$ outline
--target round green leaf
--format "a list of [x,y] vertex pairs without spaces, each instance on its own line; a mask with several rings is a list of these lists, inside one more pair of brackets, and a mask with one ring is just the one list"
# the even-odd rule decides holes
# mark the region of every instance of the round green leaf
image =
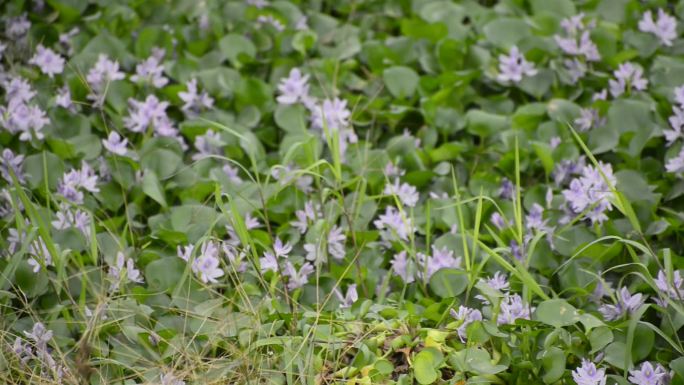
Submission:
[[579,315],[577,309],[562,299],[552,299],[542,302],[537,308],[535,314],[538,320],[546,324],[557,327],[569,326],[579,321]]
[[431,276],[429,283],[430,288],[434,293],[443,298],[454,297],[462,293],[466,288],[468,284],[468,276],[464,271],[456,269],[440,269]]
[[417,73],[412,69],[408,67],[398,66],[387,68],[383,73],[383,78],[385,85],[393,96],[399,98],[412,97],[418,85],[419,77]]

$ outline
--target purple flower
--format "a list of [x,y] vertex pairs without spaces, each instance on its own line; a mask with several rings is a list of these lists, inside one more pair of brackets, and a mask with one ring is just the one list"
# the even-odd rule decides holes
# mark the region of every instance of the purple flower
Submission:
[[659,364],[654,368],[650,362],[644,361],[639,369],[634,369],[629,371],[629,376],[628,378],[630,382],[636,385],[666,385],[666,379],[669,378],[668,374],[663,367]]
[[653,34],[660,40],[663,45],[668,46],[672,46],[673,40],[677,38],[677,30],[676,32],[677,23],[675,18],[669,15],[662,9],[658,9],[658,16],[657,21],[654,21],[652,13],[650,10],[644,12],[643,16],[638,25],[640,31]]
[[381,234],[384,240],[388,240],[393,239],[395,234],[400,240],[408,241],[409,235],[416,231],[410,218],[405,218],[398,209],[392,206],[388,206],[385,210],[385,213],[380,215],[378,219],[374,221],[374,225],[380,230],[384,230]]
[[490,220],[499,230],[502,230],[509,225],[507,221],[503,218],[499,212],[494,212],[491,217]]
[[301,16],[297,21],[295,25],[295,29],[299,31],[303,30],[307,30],[308,28],[307,22],[308,20],[306,16]]
[[534,203],[528,214],[525,219],[526,224],[526,228],[529,230],[548,231],[549,229],[547,225],[548,220],[543,219],[544,208],[540,204]]
[[643,69],[630,62],[619,64],[619,68],[614,72],[615,80],[609,80],[609,86],[611,94],[615,97],[622,95],[627,90],[628,92],[631,88],[638,90],[645,90],[648,84],[648,80],[642,77],[643,75]]
[[288,261],[284,268],[283,275],[288,277],[288,281],[287,286],[288,290],[293,290],[301,287],[305,285],[308,281],[308,276],[315,271],[313,266],[309,263],[305,263],[301,266],[299,270],[296,270],[293,264]]
[[193,116],[199,113],[203,109],[211,109],[214,104],[214,99],[210,97],[208,93],[205,91],[198,93],[197,80],[193,78],[186,83],[187,91],[180,91],[178,94],[179,98],[185,103],[181,108],[187,115]]
[[17,100],[23,102],[27,102],[31,100],[36,94],[36,92],[32,90],[30,83],[26,80],[18,76],[14,76],[16,77],[12,77],[7,81],[3,81],[3,86],[5,89],[6,95],[6,99],[11,100]]
[[[608,219],[605,211],[612,209],[612,205],[608,199],[613,195],[610,188],[599,171],[592,166],[585,166],[582,171],[582,176],[572,180],[568,189],[563,191],[562,193],[571,209],[575,214],[581,214],[585,209],[590,209],[586,216],[594,223],[601,223]],[[611,164],[598,163],[607,180],[613,185],[616,183]]]
[[493,276],[483,281],[490,287],[495,290],[506,291],[509,289],[509,283],[506,276],[500,272],[497,271]]
[[125,78],[125,74],[119,70],[119,65],[117,61],[112,61],[104,54],[100,54],[96,63],[89,71],[86,77],[86,79],[93,91],[93,93],[87,97],[94,101],[96,106],[101,106],[104,102],[104,92],[109,82],[120,80]]
[[66,85],[59,89],[55,100],[55,104],[60,107],[67,109],[73,110],[74,108],[71,97],[71,93],[69,87]]
[[533,76],[537,74],[537,70],[535,69],[533,64],[525,60],[524,56],[519,51],[518,46],[513,46],[510,50],[508,56],[503,54],[499,56],[499,74],[497,78],[500,82],[507,83],[509,82],[516,83],[520,82],[525,76]]
[[222,249],[226,257],[230,263],[235,269],[239,273],[244,273],[247,269],[247,263],[243,260],[247,258],[247,254],[248,248],[238,251],[234,246],[224,242],[222,246]]
[[509,200],[512,199],[515,193],[515,185],[507,178],[502,178],[501,183],[501,185],[498,191],[498,195],[503,199]]
[[511,240],[509,244],[509,246],[511,254],[516,260],[521,262],[524,261],[525,249],[528,240],[526,237],[523,242],[522,246],[515,240]]
[[196,136],[194,144],[198,151],[198,153],[193,155],[192,159],[196,161],[215,155],[222,155],[222,148],[225,144],[221,138],[220,134],[210,129],[203,135]]
[[530,308],[528,304],[524,303],[521,297],[517,294],[507,294],[501,302],[500,307],[500,311],[497,320],[498,325],[507,324],[514,324],[517,319],[525,319],[529,320],[531,312],[534,311],[534,307]]
[[586,64],[576,58],[571,59],[567,59],[563,61],[563,64],[569,75],[570,75],[571,83],[575,83],[586,75],[587,69]]
[[34,343],[39,350],[44,350],[47,346],[48,343],[52,340],[53,336],[53,332],[45,327],[43,323],[37,321],[30,332],[24,331],[25,336],[34,342]]
[[71,202],[82,205],[84,196],[82,190],[86,190],[90,192],[99,192],[98,183],[98,177],[90,166],[84,161],[81,170],[73,169],[64,174],[58,186],[58,193]]
[[577,385],[605,385],[607,378],[605,374],[605,369],[597,369],[595,364],[588,360],[584,359],[582,361],[582,366],[577,368],[572,372],[572,376]]
[[334,133],[337,133],[339,138],[339,153],[341,158],[344,159],[344,155],[348,144],[357,142],[358,138],[350,124],[349,120],[351,113],[347,108],[347,101],[337,98],[333,99],[325,99],[321,105],[311,104],[307,106],[311,112],[312,128],[323,132],[327,141],[331,143],[334,137]]
[[674,91],[674,95],[675,101],[680,107],[684,108],[684,85],[677,87],[675,87]]
[[287,78],[282,78],[278,86],[278,91],[282,94],[277,97],[278,104],[290,105],[299,102],[309,102],[311,99],[308,93],[309,91],[309,84],[308,86],[309,75],[302,75],[301,71],[297,68],[292,68]]
[[453,258],[453,251],[449,250],[445,247],[441,249],[437,249],[433,244],[432,249],[432,255],[430,256],[420,253],[416,254],[418,265],[419,275],[427,280],[429,280],[432,275],[443,268],[461,268],[461,257]]
[[580,117],[574,120],[574,122],[577,127],[578,131],[582,132],[587,131],[592,128],[600,126],[604,124],[604,122],[599,115],[598,110],[591,108],[586,109],[582,108],[580,111]]
[[414,281],[414,277],[410,270],[410,262],[407,257],[407,252],[404,250],[394,255],[391,264],[392,271],[397,275],[401,277],[404,282],[408,284]]
[[276,237],[273,247],[274,252],[276,257],[280,257],[287,258],[289,254],[292,250],[292,245],[288,242],[284,244],[283,243],[279,237]]
[[87,239],[90,235],[90,216],[84,211],[79,209],[71,210],[68,206],[63,204],[58,212],[55,213],[56,219],[51,223],[55,229],[64,230],[70,228],[77,228]]
[[217,243],[213,241],[207,241],[202,244],[202,246],[199,257],[195,258],[192,263],[191,267],[193,271],[200,279],[203,283],[218,283],[217,278],[218,278],[224,275],[224,271],[220,268],[219,249]]
[[110,152],[121,156],[125,156],[128,150],[127,149],[128,140],[122,137],[115,131],[111,131],[107,139],[102,140],[103,146]]
[[450,315],[458,321],[462,321],[461,325],[457,329],[458,334],[461,342],[465,342],[467,335],[467,326],[476,321],[482,321],[482,315],[480,311],[476,309],[470,308],[463,306],[459,306],[458,311],[450,308]]
[[68,51],[68,55],[73,55],[73,51],[74,51],[73,47],[71,43],[71,39],[77,35],[80,31],[79,27],[75,27],[73,28],[67,32],[61,33],[59,36],[59,43]]
[[260,269],[262,273],[269,271],[278,272],[278,262],[276,257],[272,252],[266,251],[268,252],[264,252],[263,257],[259,258],[260,265]]
[[334,225],[328,234],[327,241],[327,245],[328,253],[334,258],[338,260],[344,259],[346,253],[345,246],[346,236],[342,228],[336,225]]
[[13,180],[11,176],[10,171],[14,174],[20,184],[22,184],[26,181],[22,169],[22,164],[24,159],[24,155],[15,155],[10,149],[6,148],[2,152],[0,159],[0,174],[9,184],[13,184]]
[[632,295],[626,287],[624,287],[617,292],[617,303],[614,305],[605,304],[599,307],[599,311],[608,322],[623,317],[626,313],[632,314],[642,306],[646,298],[640,293]]
[[564,160],[557,164],[552,173],[556,185],[559,186],[565,183],[570,176],[581,173],[585,166],[585,159],[582,155],[577,161]]
[[337,98],[333,99],[325,99],[320,106],[314,106],[312,110],[312,125],[314,129],[332,131],[341,130],[349,126],[349,120],[351,113],[347,108],[347,101]]
[[[136,65],[136,75],[131,76],[131,80],[136,83],[147,83],[152,85],[156,88],[160,88],[164,86],[168,83],[168,79],[163,76],[164,66],[160,62],[160,58],[153,55],[149,57],[141,63]],[[162,56],[163,58],[163,51]]]
[[108,275],[112,282],[110,286],[110,290],[118,290],[120,284],[130,282],[143,283],[144,281],[139,270],[135,266],[134,262],[131,258],[126,258],[122,252],[118,252],[116,258],[115,265],[110,267]]
[[306,202],[303,210],[298,210],[294,213],[298,220],[291,222],[292,226],[296,228],[303,234],[306,232],[310,222],[314,222],[323,215],[320,212],[320,206],[315,204],[311,201]]
[[178,245],[177,248],[177,256],[187,262],[189,261],[192,254],[194,250],[194,245],[190,245],[186,246],[182,246]]
[[159,136],[175,138],[180,142],[182,147],[186,145],[165,111],[170,103],[161,101],[154,95],[148,95],[144,102],[138,101],[133,99],[129,99],[130,111],[130,115],[124,118],[124,124],[131,132],[143,132],[150,127],[153,127],[155,135]]
[[27,15],[28,14],[24,13],[16,17],[6,19],[6,26],[5,33],[9,39],[17,39],[23,37],[27,33],[31,26],[31,22],[27,20]]
[[234,184],[238,185],[243,183],[243,181],[239,175],[239,169],[229,164],[227,164],[222,167],[223,172],[227,175],[229,180]]
[[159,385],[184,385],[187,383],[184,381],[179,379],[174,375],[171,373],[167,373],[165,374],[160,374],[160,380],[161,384]]
[[397,177],[393,184],[386,183],[383,193],[385,195],[395,195],[399,198],[400,202],[406,206],[411,207],[415,207],[418,201],[420,196],[415,187],[407,183],[401,183]]
[[29,60],[29,64],[35,65],[39,67],[42,73],[48,75],[51,79],[56,74],[60,74],[63,72],[65,61],[61,56],[57,54],[52,50],[41,45],[38,45],[34,56]]
[[678,154],[678,155],[668,160],[665,166],[667,172],[673,173],[677,173],[684,172],[684,146]]
[[285,30],[285,25],[274,17],[275,16],[269,15],[259,15],[256,20],[259,25],[263,25],[266,24],[270,25],[279,32],[281,32]]
[[680,271],[678,270],[673,272],[672,282],[670,283],[664,270],[659,270],[657,278],[655,281],[656,285],[660,291],[666,294],[672,298],[676,300],[680,300],[684,299],[684,279],[683,279]]
[[664,130],[663,133],[666,139],[666,145],[670,146],[678,139],[684,137],[684,133],[682,132],[684,127],[684,109],[677,107],[673,107],[674,115],[670,116],[668,120],[672,129],[670,130]]
[[340,302],[340,308],[348,308],[352,306],[358,299],[357,286],[356,284],[350,284],[347,289],[346,295],[345,293],[344,297],[338,288],[334,288],[334,293]]

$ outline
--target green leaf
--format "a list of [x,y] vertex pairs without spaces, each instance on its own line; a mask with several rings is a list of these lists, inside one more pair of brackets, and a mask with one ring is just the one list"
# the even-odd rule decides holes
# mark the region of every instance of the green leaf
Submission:
[[509,119],[505,116],[491,113],[480,110],[469,110],[466,116],[466,126],[468,132],[484,137],[487,137],[502,132],[510,126]]
[[588,336],[591,346],[591,354],[598,352],[612,342],[614,338],[613,334],[609,327],[603,326],[592,330],[591,331]]
[[436,368],[440,360],[435,356],[434,349],[429,348],[423,350],[415,356],[413,363],[413,368],[416,379],[421,385],[432,384],[440,377],[440,373]]
[[252,41],[244,36],[236,34],[228,34],[221,39],[218,44],[220,52],[224,55],[224,58],[230,61],[234,66],[238,68],[241,66],[242,58],[246,58],[253,59],[256,54],[256,48]]
[[[454,297],[462,293],[468,287],[468,276],[465,271],[456,269],[445,269],[443,268],[434,273],[430,278],[429,285],[432,291],[439,296],[443,298],[447,298]],[[423,269],[423,266],[418,266],[419,270]]]
[[557,347],[551,347],[543,352],[542,359],[542,365],[544,369],[543,381],[547,384],[553,383],[559,380],[564,375],[566,364],[566,357],[564,351]]
[[288,132],[295,133],[307,133],[307,121],[304,107],[299,105],[278,105],[274,114],[274,120],[279,127]]
[[530,27],[525,22],[520,19],[514,18],[498,18],[485,25],[483,30],[487,40],[500,48],[508,49],[523,39],[531,35]]
[[168,291],[173,289],[180,281],[186,267],[186,262],[177,257],[167,257],[165,258],[158,259],[148,264],[145,268],[145,277],[150,289],[154,291]]
[[579,313],[574,307],[562,299],[552,299],[543,302],[538,306],[535,312],[536,319],[546,324],[557,327],[569,326],[579,321]]
[[318,37],[316,33],[310,30],[306,30],[302,31],[298,31],[294,36],[292,40],[292,47],[297,51],[303,55],[306,55],[308,51],[312,50],[316,44]]
[[144,193],[153,199],[157,202],[163,207],[167,207],[167,205],[164,194],[164,190],[157,176],[154,171],[150,170],[144,170],[144,174],[142,184],[142,188]]
[[416,90],[419,80],[418,74],[412,69],[408,67],[398,66],[394,66],[383,71],[383,78],[385,85],[393,96],[397,98],[408,98],[412,97]]
[[576,8],[574,4],[571,0],[555,0],[551,1],[545,0],[531,0],[532,10],[534,14],[545,12],[551,13],[563,17],[567,17],[572,16],[576,14]]

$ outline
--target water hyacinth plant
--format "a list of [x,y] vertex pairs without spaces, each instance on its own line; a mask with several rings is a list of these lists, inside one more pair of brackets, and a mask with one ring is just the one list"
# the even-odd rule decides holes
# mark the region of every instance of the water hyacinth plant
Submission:
[[684,385],[684,245],[684,61],[682,54],[683,1],[593,0],[410,0],[402,1],[218,0],[190,1],[7,0],[0,9],[0,384],[289,384],[485,384]]

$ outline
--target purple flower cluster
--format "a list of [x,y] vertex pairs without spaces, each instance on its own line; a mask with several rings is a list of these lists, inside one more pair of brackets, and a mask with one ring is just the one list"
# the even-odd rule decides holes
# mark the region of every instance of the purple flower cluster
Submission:
[[603,126],[606,122],[605,118],[601,118],[597,109],[591,108],[582,108],[580,111],[580,117],[574,120],[574,123],[579,132],[585,132],[593,128]]
[[20,77],[13,77],[8,80],[3,81],[2,85],[6,93],[7,106],[0,106],[0,125],[13,134],[19,133],[19,139],[23,141],[29,141],[33,139],[41,140],[45,137],[42,131],[43,127],[50,123],[44,111],[34,104],[31,104],[33,97],[37,94],[31,88],[30,84],[24,79]]
[[398,178],[394,180],[394,183],[386,183],[383,193],[385,195],[396,195],[401,203],[406,206],[410,207],[414,207],[418,202],[420,195],[415,187],[407,183],[400,183]]
[[41,45],[38,45],[36,49],[36,53],[29,61],[29,63],[39,67],[42,73],[48,75],[51,79],[54,75],[63,73],[65,60],[59,55],[52,50]]
[[83,190],[93,193],[100,191],[98,185],[98,177],[88,163],[84,161],[80,170],[73,169],[63,175],[58,187],[57,192],[66,199],[76,204],[82,204],[84,199],[84,194]]
[[32,371],[38,369],[40,378],[45,379],[52,379],[50,382],[62,383],[62,379],[68,369],[67,367],[58,363],[53,356],[53,352],[49,345],[53,338],[53,332],[46,328],[44,324],[40,322],[36,322],[30,331],[24,331],[25,339],[17,336],[12,347],[12,351],[23,366]]
[[530,306],[521,299],[523,298],[516,294],[508,294],[501,300],[497,322],[499,325],[506,324],[514,324],[517,319],[530,319],[531,312],[533,312],[535,308]]
[[499,55],[499,73],[497,77],[498,80],[503,83],[519,83],[525,77],[530,77],[536,75],[537,71],[533,64],[527,61],[523,55],[520,52],[517,46],[512,46],[508,55]]
[[164,51],[162,50],[156,55],[152,55],[141,63],[137,64],[136,69],[136,75],[131,76],[131,80],[136,83],[146,84],[150,84],[156,88],[160,88],[165,86],[169,80],[163,76],[164,67],[160,62],[164,55]]
[[404,214],[395,207],[391,206],[386,206],[384,214],[380,214],[378,218],[373,222],[377,229],[381,230],[381,235],[382,239],[388,242],[391,240],[395,239],[395,236],[404,241],[409,241],[409,236],[415,232],[415,228],[413,222],[410,218],[406,218]]
[[648,85],[648,80],[643,77],[643,69],[637,65],[630,62],[626,62],[619,65],[618,69],[613,72],[615,79],[609,80],[609,86],[610,92],[613,97],[617,97],[626,92],[628,92],[632,89],[642,91],[646,89]]
[[660,270],[655,281],[657,288],[664,294],[677,301],[681,301],[684,300],[684,279],[681,274],[681,271],[677,270],[673,272],[672,281],[669,280],[665,271]]
[[628,378],[631,383],[635,385],[665,385],[669,384],[671,376],[662,365],[658,364],[654,367],[649,361],[644,361],[639,369],[634,369],[629,371],[629,376]]
[[86,77],[86,79],[92,91],[90,95],[88,95],[88,99],[93,101],[95,107],[102,107],[106,93],[105,93],[109,83],[115,81],[125,79],[125,74],[119,70],[119,62],[110,60],[107,55],[101,54],[95,64],[89,71]]
[[121,285],[129,282],[143,283],[144,281],[139,270],[135,266],[133,259],[126,257],[122,252],[118,252],[115,260],[115,264],[111,266],[108,272],[108,277],[111,279],[110,290],[117,291]]
[[471,324],[476,321],[482,321],[483,319],[481,312],[477,309],[470,308],[463,306],[459,306],[458,311],[450,308],[450,314],[455,320],[463,322],[457,327],[457,332],[462,343],[466,341],[467,335],[467,326]]
[[632,295],[626,287],[624,287],[617,292],[617,301],[615,305],[605,304],[599,307],[599,311],[607,321],[610,321],[618,319],[628,314],[632,314],[644,304],[646,298],[640,293]]
[[428,281],[433,274],[443,268],[452,268],[456,269],[461,268],[461,257],[454,257],[454,252],[444,247],[440,249],[436,248],[433,244],[432,249],[432,255],[427,255],[423,253],[417,253],[416,258],[418,263],[418,267],[417,269],[420,277],[423,277],[425,281]]
[[652,12],[649,10],[644,13],[638,25],[639,30],[645,33],[650,33],[656,36],[664,46],[672,46],[673,40],[677,38],[677,23],[675,18],[669,15],[662,9],[658,9],[658,16],[656,21],[653,18]]
[[605,369],[597,369],[596,365],[592,362],[583,358],[581,366],[577,368],[572,372],[572,376],[577,385],[605,385],[607,380]]
[[197,80],[193,78],[186,83],[187,91],[179,91],[178,96],[184,103],[181,109],[189,116],[195,116],[203,109],[209,109],[213,108],[214,100],[206,91],[198,92]]
[[[583,20],[585,15],[581,13],[561,21],[561,26],[565,32],[565,36],[555,35],[554,38],[557,44],[565,54],[582,58],[586,61],[599,61],[601,58],[596,45],[590,38],[590,33],[595,25],[593,21],[585,24]],[[572,59],[571,64],[566,64],[566,67],[578,66],[581,62],[576,59]],[[583,73],[578,77],[583,77]]]
[[564,190],[562,193],[573,214],[579,214],[587,210],[586,215],[593,223],[601,223],[608,219],[605,212],[612,209],[612,205],[609,200],[612,195],[611,189],[606,180],[614,187],[616,179],[613,173],[611,164],[605,164],[599,161],[599,166],[604,176],[602,176],[598,168],[589,165],[583,168],[581,176],[572,180],[568,189]]

